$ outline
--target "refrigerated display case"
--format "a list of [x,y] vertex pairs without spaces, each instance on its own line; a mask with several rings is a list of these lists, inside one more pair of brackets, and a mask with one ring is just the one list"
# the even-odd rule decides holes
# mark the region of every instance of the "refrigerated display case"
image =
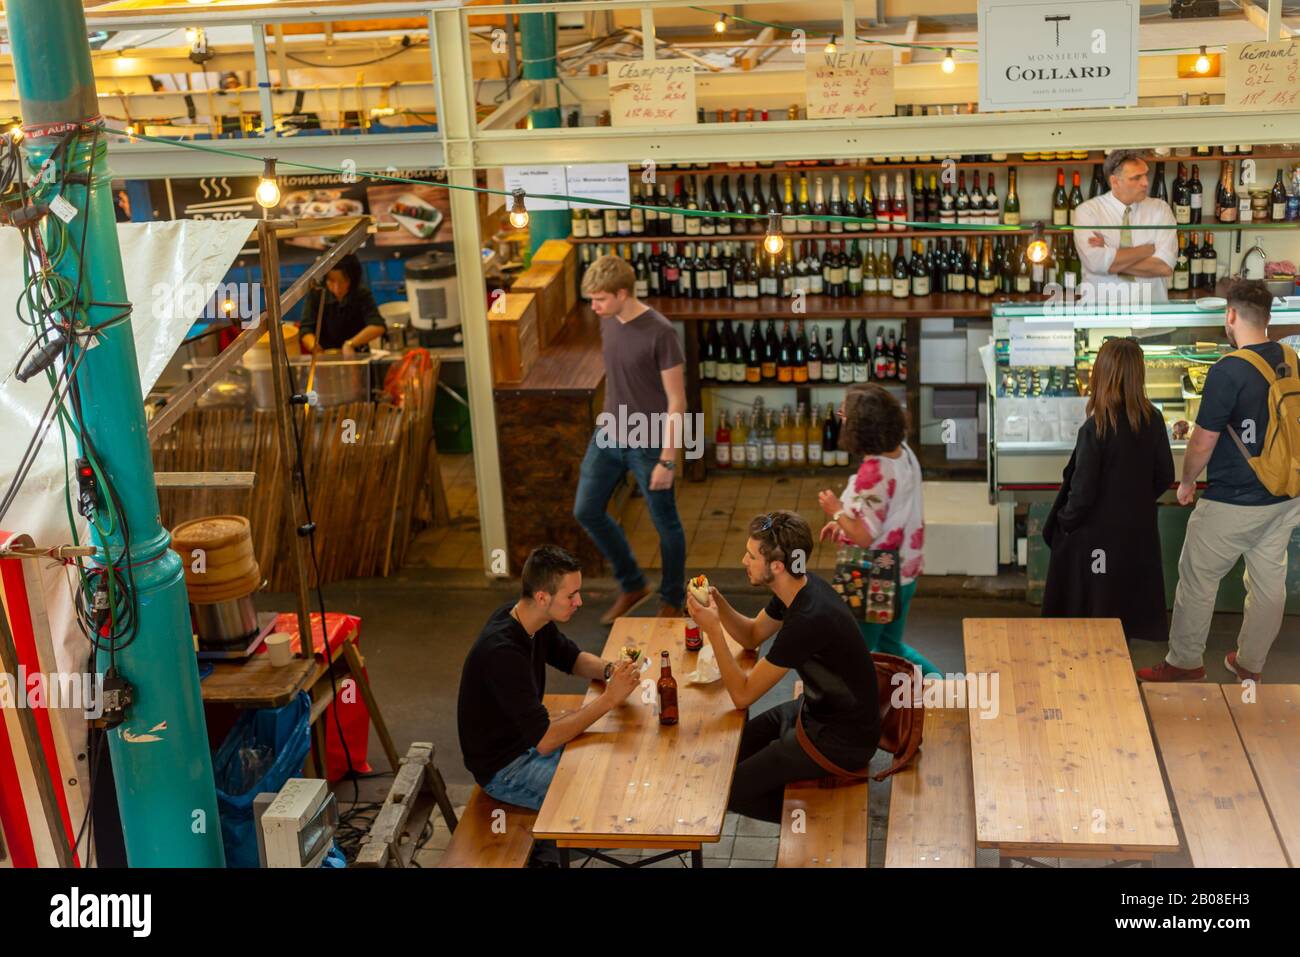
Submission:
[[[1195,421],[1206,373],[1217,360],[1232,350],[1225,333],[1223,299],[1154,304],[1133,312],[1069,310],[1058,303],[994,304],[992,342],[982,350],[989,398],[988,457],[990,500],[1003,504],[1051,501],[1085,418],[1090,370],[1098,349],[1108,337],[1133,337],[1140,343],[1146,359],[1146,392],[1169,427],[1177,474],[1181,474],[1185,438],[1174,439],[1174,423]],[[1274,300],[1273,326],[1300,324],[1300,298]]]

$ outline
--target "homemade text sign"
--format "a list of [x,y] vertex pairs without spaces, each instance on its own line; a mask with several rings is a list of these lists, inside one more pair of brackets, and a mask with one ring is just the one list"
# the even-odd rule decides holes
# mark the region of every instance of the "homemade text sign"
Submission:
[[805,63],[807,119],[864,116],[889,116],[895,113],[893,49],[878,47],[856,47],[851,50],[834,53],[807,53]]
[[1253,110],[1295,109],[1300,106],[1300,45],[1290,41],[1267,42],[1228,44],[1225,106],[1232,110]]
[[693,62],[686,59],[664,59],[651,61],[638,61],[610,64],[608,75],[612,126],[669,125],[695,124],[696,120],[696,97]]

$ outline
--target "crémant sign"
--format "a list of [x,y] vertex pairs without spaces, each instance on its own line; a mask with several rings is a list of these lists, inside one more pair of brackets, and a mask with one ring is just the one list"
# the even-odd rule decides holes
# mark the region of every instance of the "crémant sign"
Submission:
[[979,0],[980,111],[1133,105],[1137,102],[1137,55],[1139,0]]

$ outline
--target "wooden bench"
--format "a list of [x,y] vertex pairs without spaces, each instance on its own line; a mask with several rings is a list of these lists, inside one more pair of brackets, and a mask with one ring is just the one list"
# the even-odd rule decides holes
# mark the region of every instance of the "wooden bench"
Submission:
[[[975,866],[976,836],[968,709],[946,708],[926,708],[921,751],[911,765],[892,776],[885,859],[885,867],[962,868]],[[945,692],[945,701],[957,700]]]
[[1254,773],[1229,702],[1242,693],[1239,685],[1220,686],[1212,683],[1142,684],[1141,686],[1170,791],[1178,811],[1185,843],[1194,867],[1285,867],[1288,863]]
[[[473,790],[450,842],[438,864],[439,868],[518,868],[526,865],[533,846],[532,828],[537,815],[536,811],[497,801],[477,786]],[[544,703],[553,720],[560,714],[582,708],[584,695],[545,695]]]
[[1300,866],[1300,684],[1256,684],[1253,688],[1253,701],[1244,700],[1243,689],[1238,683],[1224,684],[1222,689],[1262,792],[1283,849],[1292,867]]
[[[788,783],[785,789],[776,867],[781,868],[866,868],[868,864],[868,810],[869,786],[866,780],[849,782],[830,777]],[[802,683],[796,682],[795,699],[802,693]]]

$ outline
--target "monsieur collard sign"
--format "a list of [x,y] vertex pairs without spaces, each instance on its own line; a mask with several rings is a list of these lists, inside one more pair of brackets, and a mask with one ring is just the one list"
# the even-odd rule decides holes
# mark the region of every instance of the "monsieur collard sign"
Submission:
[[980,111],[1133,105],[1137,102],[1137,52],[1139,0],[979,0]]

